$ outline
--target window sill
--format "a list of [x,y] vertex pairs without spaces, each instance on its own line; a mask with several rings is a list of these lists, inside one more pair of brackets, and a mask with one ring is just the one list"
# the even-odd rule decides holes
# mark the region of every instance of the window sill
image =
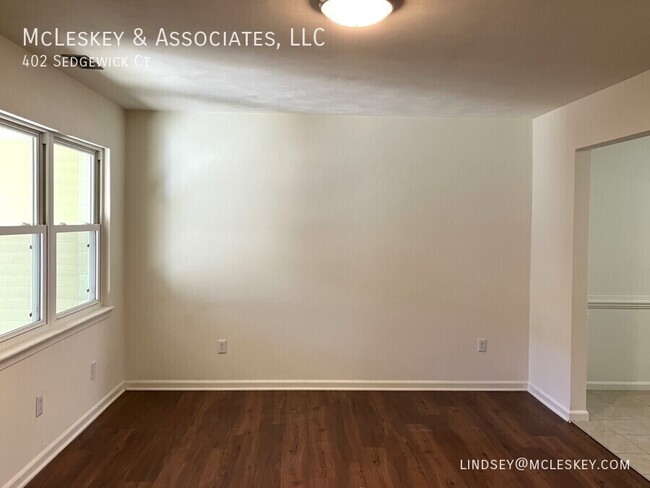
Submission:
[[85,314],[81,317],[66,322],[64,326],[50,330],[46,332],[12,346],[5,350],[0,351],[0,371],[38,352],[43,350],[60,341],[95,324],[104,320],[108,317],[114,308],[114,306],[104,306],[93,310]]

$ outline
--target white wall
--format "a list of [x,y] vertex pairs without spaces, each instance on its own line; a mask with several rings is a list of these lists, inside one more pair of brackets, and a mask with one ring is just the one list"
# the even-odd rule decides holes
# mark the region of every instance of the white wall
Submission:
[[[128,344],[127,377],[137,386],[192,384],[186,380],[203,380],[214,386],[228,386],[224,381],[295,380],[349,380],[362,387],[365,381],[396,381],[405,386],[418,386],[413,381],[485,382],[489,385],[522,387],[527,380],[530,219],[530,121],[509,120],[465,120],[316,116],[128,112],[127,226]],[[229,354],[218,356],[215,343],[221,338],[229,339]],[[477,337],[488,337],[489,352],[476,353]]]
[[650,310],[635,308],[644,305],[650,307],[650,136],[592,150],[591,154],[589,232],[589,297],[593,304],[589,314],[588,380],[590,387],[607,388],[635,388],[650,385]]
[[650,137],[644,137],[591,150],[589,237],[589,294],[592,299],[599,300],[611,299],[615,300],[636,299],[640,300],[650,297]]
[[591,309],[589,313],[589,349],[588,388],[593,389],[650,389],[650,310],[646,309],[637,310],[631,309]]
[[[104,241],[104,259],[111,262],[103,277],[110,278],[110,286],[104,289],[106,304],[115,305],[115,309],[109,318],[45,349],[28,356],[16,363],[2,363],[0,369],[0,482],[2,486],[124,379],[124,336],[122,259],[123,255],[124,113],[120,108],[60,72],[49,69],[27,69],[20,65],[25,51],[0,36],[0,63],[2,70],[0,89],[0,110],[34,121],[65,133],[109,147],[111,151],[108,211],[106,226],[110,231],[110,240]],[[44,414],[36,420],[34,415],[35,395],[44,393]],[[97,360],[97,379],[93,382],[88,381],[91,360]]]
[[[589,213],[582,211],[584,197],[588,197],[581,180],[576,180],[576,150],[582,148],[644,132],[650,130],[650,71],[533,120],[533,188],[530,304],[530,380],[533,386],[550,400],[567,416],[573,410],[577,417],[585,414],[587,363],[587,265],[587,237],[582,216]],[[579,218],[574,228],[574,210]],[[577,239],[574,259],[574,235]]]

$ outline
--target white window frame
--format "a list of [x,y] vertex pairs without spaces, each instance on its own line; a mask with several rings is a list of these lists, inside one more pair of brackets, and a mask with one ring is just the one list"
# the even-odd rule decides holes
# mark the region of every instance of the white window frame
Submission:
[[[69,137],[58,134],[51,134],[51,142],[48,146],[48,158],[51,163],[47,165],[48,171],[47,183],[48,217],[48,234],[52,236],[52,242],[47,250],[50,254],[49,262],[53,263],[53,267],[50,271],[51,278],[48,282],[49,287],[48,292],[50,303],[54,304],[49,311],[52,322],[93,306],[100,303],[99,258],[100,254],[101,214],[101,173],[100,166],[102,159],[102,149],[85,143],[81,143]],[[54,223],[54,193],[53,189],[54,155],[54,144],[66,146],[92,155],[91,180],[91,223],[81,224],[62,225]],[[57,313],[56,309],[56,253],[57,237],[59,233],[80,232],[90,232],[91,239],[95,239],[94,265],[88,270],[91,274],[90,284],[95,299]]]
[[[34,234],[40,237],[40,253],[34,253],[34,260],[40,260],[40,266],[34,266],[34,293],[39,295],[39,299],[34,301],[40,316],[39,320],[0,335],[0,344],[38,328],[53,328],[60,322],[84,310],[101,305],[102,298],[100,285],[102,268],[101,257],[101,250],[103,214],[103,194],[102,165],[104,158],[104,148],[100,146],[22,121],[0,113],[0,125],[21,132],[37,137],[37,146],[35,150],[33,178],[33,225],[0,226],[0,236]],[[54,163],[53,156],[55,143],[67,146],[94,155],[91,171],[91,209],[92,223],[76,225],[54,225],[54,203],[53,186]],[[88,231],[95,240],[94,266],[90,267],[90,286],[94,288],[94,299],[56,314],[56,238],[59,233]]]
[[45,295],[46,283],[46,269],[47,227],[45,223],[43,178],[44,162],[43,143],[44,133],[30,126],[16,122],[8,118],[0,117],[0,125],[6,128],[32,136],[36,138],[36,143],[34,149],[32,175],[32,190],[33,206],[32,225],[26,224],[10,226],[0,226],[0,236],[30,235],[36,235],[40,242],[34,239],[32,246],[38,244],[39,252],[33,254],[34,263],[32,281],[34,285],[33,292],[34,298],[32,312],[39,314],[39,320],[32,322],[0,335],[0,341],[4,342],[16,336],[43,326],[47,323],[46,299]]

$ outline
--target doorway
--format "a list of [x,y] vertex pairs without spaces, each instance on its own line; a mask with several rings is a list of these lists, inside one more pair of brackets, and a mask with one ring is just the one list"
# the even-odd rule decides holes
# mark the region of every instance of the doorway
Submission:
[[632,467],[650,479],[650,136],[645,136],[589,150],[588,167],[588,284],[587,409],[591,421],[575,423],[599,442],[623,459],[629,459]]

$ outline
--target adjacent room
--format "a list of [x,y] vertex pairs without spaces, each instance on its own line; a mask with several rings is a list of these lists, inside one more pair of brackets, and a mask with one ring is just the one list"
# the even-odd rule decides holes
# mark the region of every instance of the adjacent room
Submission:
[[551,0],[542,2],[453,0],[145,1],[34,0],[0,5],[0,487],[171,487],[650,487],[650,322],[650,231],[647,224],[650,198],[650,4],[645,0]]
[[628,458],[638,466],[650,466],[650,429],[647,421],[650,410],[650,357],[647,353],[650,340],[650,221],[647,217],[650,213],[650,137],[646,136],[594,149],[590,153],[589,252],[589,334],[587,398],[588,422],[578,422],[578,425],[617,455]]

